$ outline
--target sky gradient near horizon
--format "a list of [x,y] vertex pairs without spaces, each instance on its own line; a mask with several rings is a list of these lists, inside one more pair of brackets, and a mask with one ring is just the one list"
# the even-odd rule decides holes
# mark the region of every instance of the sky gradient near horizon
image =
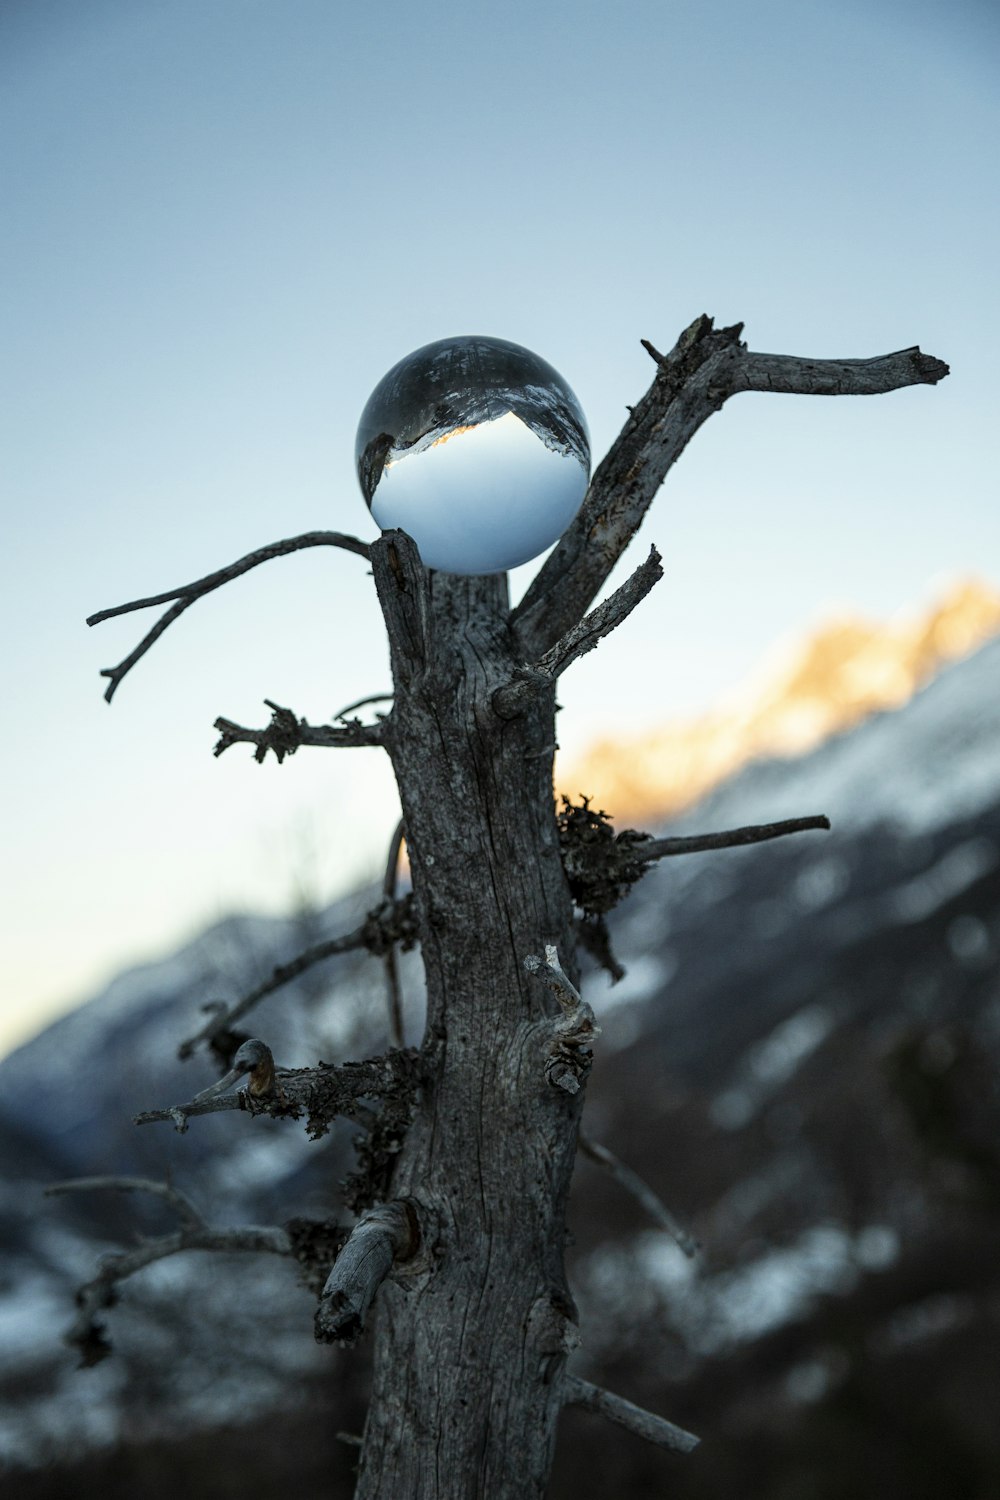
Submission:
[[363,560],[323,549],[274,562],[194,606],[105,705],[98,672],[130,651],[153,619],[139,614],[86,630],[93,610],[190,580],[278,537],[324,526],[373,536],[351,465],[356,420],[375,381],[408,350],[451,333],[489,333],[528,345],[564,373],[582,402],[599,459],[653,373],[639,337],[666,347],[699,312],[743,323],[753,348],[820,356],[870,356],[916,343],[952,364],[947,382],[862,401],[744,396],[712,419],[679,463],[640,534],[664,553],[666,577],[629,623],[564,679],[563,746],[701,709],[738,684],[772,642],[846,606],[884,617],[969,572],[1000,584],[1000,526],[994,441],[998,384],[990,338],[997,319],[1000,16],[980,0],[871,0],[684,3],[343,6],[318,0],[11,1],[0,10],[3,360],[4,633],[5,975],[0,1052],[127,964],[164,950],[230,909],[285,910],[297,896],[323,901],[378,868],[396,812],[381,752],[310,752],[260,768],[239,748],[213,761],[214,717],[263,723],[265,695],[319,722],[353,699],[390,686],[381,619]]

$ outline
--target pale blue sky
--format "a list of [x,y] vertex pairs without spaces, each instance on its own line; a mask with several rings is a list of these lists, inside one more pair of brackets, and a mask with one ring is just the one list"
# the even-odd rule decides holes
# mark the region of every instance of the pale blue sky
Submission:
[[138,615],[87,631],[87,613],[198,576],[274,538],[325,525],[372,535],[351,467],[355,424],[372,385],[408,350],[448,334],[487,333],[526,344],[558,367],[581,397],[599,457],[652,374],[638,338],[666,346],[698,312],[745,323],[753,347],[820,356],[873,355],[916,342],[953,365],[949,381],[865,402],[743,396],[710,422],[677,467],[641,535],[664,552],[667,577],[628,626],[564,681],[563,746],[703,707],[738,682],[770,643],[843,604],[885,616],[970,570],[1000,583],[995,371],[999,19],[990,4],[773,1],[692,3],[352,6],[314,0],[9,0],[0,10],[3,365],[2,410],[5,862],[11,886],[2,1045],[127,962],[156,952],[235,905],[281,910],[301,872],[321,899],[377,864],[394,812],[379,752],[308,752],[261,769],[239,750],[212,761],[215,715],[261,723],[265,694],[319,721],[354,697],[389,685],[380,618],[362,560],[323,551],[275,562],[193,608],[105,706],[97,671],[128,652],[148,623]]

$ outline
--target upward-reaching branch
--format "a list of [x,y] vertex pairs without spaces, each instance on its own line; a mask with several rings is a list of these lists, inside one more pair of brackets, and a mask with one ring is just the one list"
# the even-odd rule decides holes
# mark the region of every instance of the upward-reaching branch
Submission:
[[532,666],[524,668],[512,681],[496,691],[492,700],[494,711],[502,718],[509,718],[521,710],[539,691],[550,687],[571,663],[597,646],[602,639],[626,619],[663,575],[660,556],[654,545],[648,557],[621,586],[558,641]]
[[352,931],[337,938],[324,941],[302,952],[289,962],[275,967],[268,978],[228,1006],[215,1001],[204,1007],[210,1016],[197,1033],[181,1043],[177,1053],[181,1061],[189,1058],[200,1043],[207,1042],[217,1051],[221,1050],[218,1044],[223,1037],[232,1035],[229,1028],[260,1001],[325,960],[355,950],[364,949],[375,955],[384,955],[398,943],[408,950],[419,940],[419,927],[413,912],[412,894],[399,899],[387,899],[366,914],[364,922]]
[[703,422],[733,394],[749,390],[829,395],[876,394],[918,383],[934,384],[948,374],[948,366],[916,347],[872,359],[811,360],[790,356],[751,353],[740,340],[742,324],[715,330],[712,319],[702,315],[689,326],[667,356],[646,345],[658,368],[653,384],[635,408],[594,476],[580,511],[532,583],[512,617],[524,660],[536,660],[580,620],[636,531],[664,477]]
[[368,544],[353,536],[331,531],[314,531],[268,545],[201,579],[154,596],[150,596],[99,611],[87,618],[87,625],[92,626],[114,617],[138,610],[165,604],[172,604],[133,651],[114,668],[102,669],[101,675],[110,679],[104,697],[110,703],[121,681],[171,624],[197,599],[269,560],[298,550],[325,545],[339,547],[367,558],[369,554]]

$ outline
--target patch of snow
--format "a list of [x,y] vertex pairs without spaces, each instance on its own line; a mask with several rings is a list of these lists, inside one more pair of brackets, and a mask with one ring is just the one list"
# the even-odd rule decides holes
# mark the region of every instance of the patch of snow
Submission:
[[966,841],[948,852],[929,869],[888,894],[888,898],[893,915],[899,922],[912,923],[921,921],[997,867],[1000,862],[1000,853],[991,841],[981,838]]
[[771,1033],[749,1049],[740,1065],[736,1082],[714,1099],[710,1107],[711,1119],[721,1128],[729,1130],[742,1128],[765,1102],[792,1076],[797,1069],[824,1041],[836,1024],[836,1018],[828,1006],[813,1004],[803,1008],[774,1028]]
[[744,1265],[710,1276],[703,1276],[666,1235],[646,1232],[625,1246],[602,1249],[589,1259],[584,1272],[589,1297],[600,1300],[602,1315],[626,1327],[629,1321],[646,1320],[659,1311],[680,1334],[691,1352],[705,1357],[763,1336],[807,1312],[818,1296],[849,1293],[862,1275],[886,1268],[900,1253],[896,1232],[883,1225],[869,1225],[854,1235],[841,1226],[827,1224],[809,1228],[792,1245],[771,1249]]
[[960,963],[972,967],[978,967],[991,959],[992,947],[989,929],[981,919],[971,914],[959,914],[949,924],[946,935],[946,941],[952,954]]
[[904,1348],[940,1336],[966,1324],[975,1316],[976,1308],[973,1300],[955,1293],[943,1293],[899,1309],[892,1316],[882,1333],[881,1341],[895,1348]]
[[[624,977],[615,985],[607,975],[600,976],[600,990],[593,997],[602,1014],[606,1014],[625,1005],[640,1003],[653,996],[666,985],[676,972],[677,964],[672,954],[662,951],[656,954],[642,954],[622,961],[627,971]],[[591,987],[597,989],[592,980]]]
[[19,1278],[11,1294],[0,1298],[0,1343],[7,1359],[22,1361],[26,1364],[50,1357],[51,1351],[46,1349],[46,1344],[56,1344],[68,1320],[64,1290],[52,1277],[30,1271]]
[[828,814],[835,830],[889,823],[911,832],[933,829],[974,815],[981,808],[1000,802],[1000,758],[995,751],[1000,738],[1000,640],[994,640],[970,657],[943,672],[901,709],[880,714],[801,758],[763,761],[747,766],[670,827],[678,832],[730,827],[816,813]]
[[850,884],[850,873],[844,860],[833,857],[817,859],[800,872],[793,884],[791,894],[801,910],[814,911],[831,904],[846,892]]

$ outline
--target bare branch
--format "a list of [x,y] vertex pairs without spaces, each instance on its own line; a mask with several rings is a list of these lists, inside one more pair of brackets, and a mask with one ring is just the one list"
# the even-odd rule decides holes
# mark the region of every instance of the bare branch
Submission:
[[180,1045],[178,1055],[183,1060],[189,1058],[201,1042],[211,1043],[262,1000],[316,965],[334,956],[363,948],[374,954],[384,954],[397,941],[408,947],[418,940],[419,932],[413,913],[412,898],[409,894],[401,900],[386,902],[369,912],[361,925],[346,935],[317,944],[286,964],[275,967],[270,977],[229,1007],[213,1003],[211,1017],[199,1031]]
[[419,1246],[419,1232],[415,1213],[407,1202],[390,1202],[377,1205],[361,1217],[337,1258],[325,1285],[315,1317],[315,1334],[318,1341],[353,1345],[363,1330],[365,1318],[378,1289],[396,1263],[410,1259]]
[[370,705],[374,703],[393,700],[395,694],[391,692],[369,695],[354,701],[332,716],[334,720],[344,720],[351,713],[359,708]]
[[689,1234],[646,1183],[637,1174],[606,1147],[587,1136],[581,1131],[578,1137],[578,1145],[581,1152],[591,1160],[607,1169],[623,1189],[636,1199],[652,1219],[671,1236],[685,1255],[691,1258],[696,1256],[700,1247],[697,1241]]
[[540,689],[550,687],[571,663],[596,647],[602,639],[626,619],[663,575],[660,555],[654,545],[648,557],[619,588],[569,631],[531,667],[527,667],[510,683],[498,689],[492,699],[494,710],[502,718],[510,718],[522,710]]
[[[598,924],[605,914],[620,902],[634,884],[646,875],[654,862],[660,858],[756,843],[790,834],[815,829],[829,829],[829,820],[823,816],[807,817],[710,834],[658,839],[629,828],[616,834],[605,811],[593,809],[587,796],[575,805],[564,794],[557,818],[562,862],[573,900],[583,913],[584,923]],[[581,924],[578,930],[588,948],[613,977],[620,977],[620,967],[610,954],[606,929]]]
[[307,548],[324,545],[339,547],[369,558],[369,546],[357,538],[337,532],[315,531],[271,544],[246,555],[232,564],[192,583],[155,595],[99,611],[87,618],[88,627],[130,612],[175,601],[130,655],[116,667],[102,670],[101,675],[110,679],[104,697],[110,703],[120,682],[170,625],[197,599],[273,558]]
[[[238,1109],[279,1118],[298,1118],[307,1114],[306,1131],[313,1139],[323,1135],[337,1115],[355,1117],[358,1100],[367,1097],[393,1098],[411,1094],[419,1082],[418,1055],[414,1049],[389,1052],[380,1057],[337,1065],[320,1062],[315,1068],[273,1069],[271,1086],[267,1086],[267,1062],[271,1052],[256,1038],[240,1047],[230,1073],[185,1103],[143,1112],[133,1118],[136,1125],[171,1121],[179,1132],[186,1132],[190,1117]],[[248,1087],[232,1091],[234,1082],[246,1072],[252,1073]],[[254,1089],[255,1075],[259,1085]]]
[[44,1190],[46,1196],[54,1196],[69,1193],[98,1191],[107,1189],[129,1193],[138,1191],[161,1197],[175,1210],[186,1229],[195,1230],[207,1227],[201,1214],[187,1196],[170,1183],[148,1179],[118,1176],[91,1176],[50,1184]]
[[[385,949],[384,961],[387,989],[388,1027],[390,1045],[400,1049],[403,1045],[402,1004],[398,966],[395,942],[390,942]],[[383,884],[383,895],[385,903],[396,904],[399,864],[404,835],[404,825],[401,819],[397,824],[390,841]]]
[[648,862],[667,857],[754,844],[801,832],[830,829],[830,821],[824,814],[786,820],[764,825],[752,825],[716,833],[679,837],[671,837],[629,845],[628,855],[630,860]]
[[947,366],[915,348],[869,360],[822,361],[750,353],[740,341],[742,324],[716,330],[711,319],[702,315],[686,329],[669,355],[662,355],[644,340],[658,368],[652,385],[634,408],[620,434],[595,473],[581,508],[511,616],[524,659],[536,659],[580,620],[635,533],[664,478],[702,424],[734,394],[747,390],[787,391],[803,394],[876,394],[917,383],[934,384],[947,374]]
[[814,395],[863,395],[882,394],[915,384],[936,384],[949,374],[949,367],[943,361],[923,353],[917,345],[891,354],[867,359],[830,360],[750,352],[744,348],[734,371],[734,392],[751,391]]
[[277,1227],[214,1228],[203,1226],[185,1228],[172,1234],[149,1241],[131,1250],[113,1253],[102,1258],[98,1275],[79,1289],[76,1295],[78,1313],[64,1340],[79,1350],[83,1367],[94,1365],[112,1352],[104,1321],[98,1315],[117,1302],[117,1284],[158,1260],[186,1250],[208,1250],[230,1252],[262,1252],[290,1256],[292,1248],[287,1232]]
[[699,1445],[700,1439],[684,1429],[576,1376],[566,1374],[563,1378],[564,1404],[582,1406],[629,1430],[634,1434],[673,1452],[684,1454],[690,1453]]
[[237,743],[249,743],[256,746],[254,759],[261,764],[270,749],[281,764],[286,755],[293,755],[301,745],[334,748],[349,748],[379,746],[383,744],[384,725],[381,720],[373,724],[365,724],[356,719],[340,727],[325,725],[315,727],[289,710],[265,698],[264,703],[273,710],[271,723],[264,729],[245,728],[223,717],[216,718],[214,727],[221,732],[213,753],[217,757]]
[[592,1043],[600,1033],[593,1011],[561,968],[556,948],[546,944],[544,961],[533,954],[524,959],[524,968],[548,985],[563,1011],[563,1018],[556,1026],[549,1046],[545,1072],[549,1083],[571,1094],[577,1093],[590,1067],[592,1059]]
[[249,1108],[245,1089],[230,1093],[194,1099],[187,1102],[161,1109],[145,1111],[133,1117],[133,1123],[137,1125],[168,1121],[172,1122],[179,1133],[185,1133],[188,1127],[187,1122],[190,1117],[231,1110]]

